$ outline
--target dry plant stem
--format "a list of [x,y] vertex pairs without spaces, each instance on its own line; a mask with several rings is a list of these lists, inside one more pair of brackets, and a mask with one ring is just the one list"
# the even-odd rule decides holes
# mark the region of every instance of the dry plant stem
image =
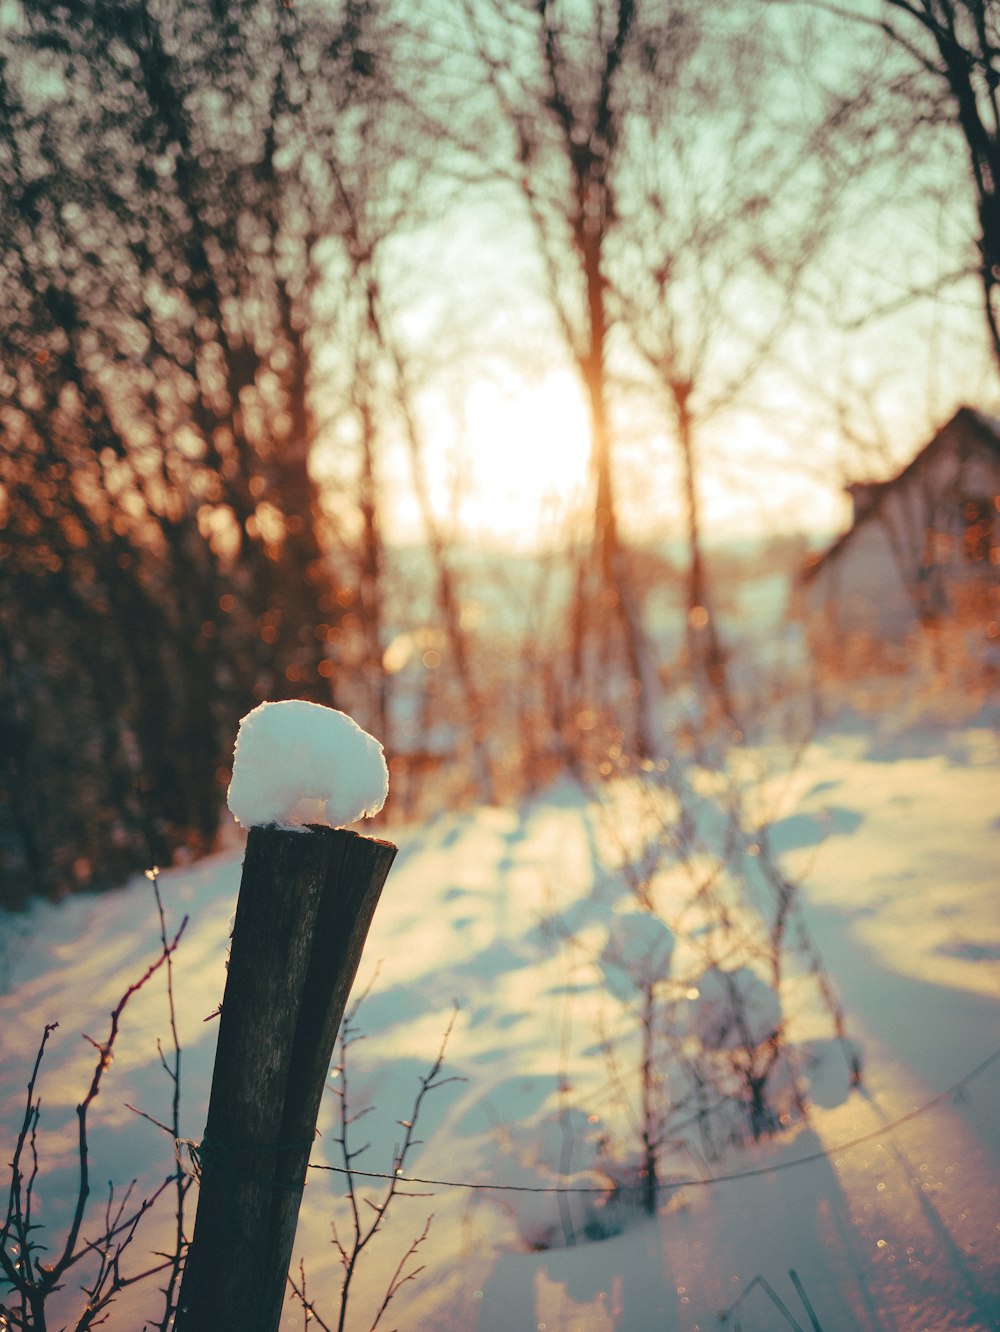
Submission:
[[[168,1280],[163,1290],[165,1306],[159,1325],[160,1332],[167,1332],[175,1309],[185,1248],[184,1213],[186,1198],[192,1179],[182,1167],[178,1155],[178,1163],[173,1176],[176,1208],[174,1249],[167,1257],[170,1265]],[[166,982],[172,1050],[172,1060],[168,1063],[159,1040],[157,1046],[161,1063],[172,1083],[171,1117],[170,1130],[176,1147],[180,1139],[181,1060],[182,1054],[177,1026],[173,979],[173,954],[168,954],[166,964]],[[158,879],[158,868],[147,872],[153,888],[157,908],[161,943],[165,952],[167,948],[166,919]]]
[[[129,1278],[121,1273],[120,1263],[140,1221],[169,1183],[169,1179],[127,1215],[131,1186],[116,1213],[108,1204],[103,1234],[91,1242],[80,1237],[90,1189],[88,1114],[100,1091],[105,1071],[110,1066],[125,1006],[162,966],[168,965],[188,922],[186,916],[170,942],[163,932],[161,953],[138,980],[128,987],[113,1010],[108,1035],[104,1043],[85,1037],[99,1054],[87,1092],[76,1111],[79,1178],[74,1213],[57,1260],[48,1264],[33,1256],[42,1246],[33,1240],[32,1203],[39,1172],[36,1133],[41,1103],[34,1093],[46,1043],[58,1024],[46,1024],[28,1086],[26,1109],[11,1166],[11,1178],[6,1219],[0,1234],[0,1262],[6,1283],[17,1293],[19,1311],[0,1303],[0,1311],[16,1328],[44,1332],[47,1326],[45,1306],[50,1295],[59,1288],[67,1271],[87,1256],[98,1255],[98,1270],[92,1286],[84,1288],[89,1302],[74,1327],[80,1332],[90,1327],[118,1291],[163,1269],[167,1264],[157,1264]],[[31,1172],[26,1181],[21,1165],[26,1145],[32,1156]],[[9,1252],[11,1243],[20,1251],[16,1263]]]
[[813,1332],[822,1332],[821,1326],[811,1302],[797,1273],[794,1269],[789,1269],[789,1276],[805,1308],[811,1324]]
[[656,1093],[656,1078],[654,1066],[656,1004],[654,984],[647,984],[642,987],[641,1050],[640,1068],[641,1080],[641,1138],[643,1150],[643,1160],[641,1172],[643,1209],[647,1215],[654,1216],[657,1210],[658,1192],[658,1157],[661,1146],[662,1117]]
[[[26,1327],[29,1307],[33,1316],[44,1315],[43,1305],[33,1301],[30,1277],[31,1246],[30,1242],[32,1194],[38,1171],[36,1133],[41,1101],[36,1102],[34,1092],[46,1045],[58,1022],[45,1025],[27,1088],[27,1102],[12,1161],[7,1213],[3,1229],[0,1233],[0,1263],[7,1281],[20,1295],[20,1314],[0,1303],[0,1310],[9,1318],[15,1318],[15,1326]],[[25,1187],[25,1178],[20,1166],[26,1144],[31,1148],[32,1168]],[[13,1244],[21,1256],[17,1263],[11,1258],[8,1247],[14,1234]],[[18,1268],[22,1264],[28,1276],[23,1278]]]
[[169,959],[178,944],[188,921],[185,917],[174,939],[138,981],[129,986],[111,1015],[111,1022],[108,1039],[101,1045],[88,1038],[99,1052],[99,1058],[87,1093],[82,1103],[77,1107],[78,1129],[78,1150],[80,1162],[80,1182],[75,1213],[61,1256],[47,1277],[48,1289],[53,1288],[57,1279],[73,1261],[89,1190],[89,1153],[87,1131],[87,1113],[99,1093],[104,1072],[110,1065],[123,1011],[128,1002]]
[[299,1278],[298,1283],[289,1271],[288,1278],[288,1284],[303,1310],[303,1325],[305,1332],[314,1324],[323,1332],[334,1332],[329,1324],[324,1321],[313,1302],[307,1298],[306,1276],[304,1262],[300,1259],[299,1268]]
[[298,1285],[289,1271],[288,1282],[293,1292],[299,1301],[303,1312],[303,1332],[309,1332],[310,1323],[314,1323],[322,1332],[333,1332],[328,1324],[322,1319],[315,1306],[308,1298],[307,1291],[307,1282],[304,1262],[300,1257],[299,1266],[299,1278]]
[[[795,1319],[772,1285],[761,1275],[756,1275],[738,1298],[726,1309],[720,1312],[718,1316],[721,1323],[725,1323],[750,1294],[757,1285],[761,1288],[784,1319],[793,1332],[806,1332]],[[796,1272],[790,1270],[789,1275],[806,1308],[814,1332],[823,1332]]]
[[[89,1300],[74,1328],[74,1332],[84,1332],[104,1321],[104,1312],[120,1290],[143,1281],[164,1270],[169,1264],[165,1262],[144,1269],[131,1276],[124,1276],[121,1270],[121,1259],[131,1243],[142,1219],[170,1184],[169,1178],[155,1192],[144,1199],[135,1213],[125,1218],[124,1212],[135,1185],[133,1180],[113,1218],[113,1187],[109,1182],[109,1198],[105,1218],[106,1234],[85,1250],[97,1253],[100,1261],[97,1274],[91,1286],[84,1288]],[[109,1242],[120,1235],[125,1235],[112,1249]]]
[[[161,1040],[157,1039],[157,1050],[161,1065],[172,1083],[171,1122],[167,1125],[145,1112],[127,1104],[128,1108],[169,1135],[173,1141],[177,1166],[165,1186],[173,1182],[175,1197],[175,1239],[172,1251],[156,1254],[165,1261],[159,1269],[168,1271],[167,1284],[161,1288],[165,1302],[164,1311],[155,1327],[161,1332],[168,1332],[176,1306],[176,1298],[186,1245],[184,1226],[185,1201],[193,1179],[181,1165],[179,1150],[180,1140],[181,1050],[176,1019],[176,1009],[173,985],[173,959],[171,953],[166,960],[166,983],[169,1021],[173,1051],[169,1062],[164,1052]],[[159,868],[154,867],[145,873],[152,885],[157,909],[161,946],[165,951],[168,947],[165,912],[159,887]]]
[[[568,1074],[572,1020],[572,1003],[571,999],[572,965],[567,968],[564,990],[564,1002],[560,1033],[558,1087],[558,1112],[561,1140],[559,1175],[564,1178],[570,1174],[574,1142],[570,1126],[570,1096],[572,1089]],[[576,1238],[567,1198],[560,1193],[557,1199],[564,1239],[567,1247],[575,1246]]]
[[[811,972],[856,1084],[860,1073],[856,1054],[845,1036],[843,1012],[802,919],[799,883],[784,874],[770,843],[768,819],[754,816],[753,803],[761,778],[749,790],[729,768],[725,754],[715,755],[696,739],[692,761],[723,779],[722,789],[707,795],[696,790],[680,756],[658,762],[637,762],[619,753],[616,772],[626,780],[633,776],[639,824],[631,834],[613,815],[614,808],[598,789],[593,797],[606,808],[605,830],[618,854],[619,871],[638,909],[657,913],[654,888],[664,863],[685,876],[691,886],[686,901],[672,910],[667,926],[696,949],[704,970],[715,969],[723,979],[738,1044],[729,1054],[707,1051],[690,1058],[669,1037],[670,1006],[653,1018],[648,1001],[637,1015],[641,1048],[637,1074],[642,1095],[633,1127],[643,1159],[644,1206],[655,1208],[655,1171],[669,1117],[692,1100],[702,1107],[696,1117],[707,1150],[715,1136],[709,1119],[728,1105],[744,1114],[754,1139],[776,1126],[768,1090],[779,1062],[788,1067],[791,1100],[800,1116],[809,1112],[793,1047],[789,1045],[784,1023],[765,1035],[752,1029],[741,992],[729,974],[732,967],[762,966],[775,994],[780,994],[792,948],[800,954]],[[662,1033],[692,1092],[669,1110],[657,1104],[653,1075],[660,1058],[654,1044]],[[603,767],[604,775],[613,776],[615,763]],[[720,1100],[708,1096],[712,1090],[723,1093]]]
[[416,1279],[425,1269],[425,1264],[405,1272],[406,1265],[416,1254],[419,1248],[428,1236],[433,1217],[429,1215],[420,1234],[415,1238],[401,1259],[394,1272],[381,1305],[371,1326],[371,1332],[374,1332],[392,1300],[402,1286],[408,1282]]
[[[393,1168],[393,1176],[380,1200],[359,1199],[352,1164],[368,1147],[352,1149],[349,1140],[349,1129],[369,1112],[370,1106],[352,1115],[350,1111],[347,1055],[350,1048],[359,1037],[355,1023],[360,999],[345,1018],[340,1038],[341,1056],[339,1086],[334,1090],[340,1104],[340,1134],[335,1140],[339,1145],[344,1166],[353,1232],[350,1246],[341,1241],[335,1224],[331,1223],[332,1241],[337,1250],[344,1270],[336,1332],[344,1332],[353,1278],[362,1253],[380,1229],[387,1211],[396,1196],[428,1196],[424,1194],[403,1193],[398,1178],[410,1153],[421,1141],[414,1136],[425,1098],[432,1091],[461,1079],[441,1076],[447,1044],[457,1016],[457,1006],[446,1028],[436,1059],[428,1072],[422,1076],[409,1119],[400,1122],[404,1132],[402,1144],[396,1151]],[[427,1235],[431,1221],[429,1217],[420,1236],[412,1243],[390,1280],[385,1296],[371,1327],[377,1326],[392,1299],[406,1282],[415,1278],[424,1267],[405,1273],[406,1263],[414,1256]],[[362,1217],[361,1200],[372,1213],[371,1220]],[[296,1290],[301,1302],[305,1297]]]

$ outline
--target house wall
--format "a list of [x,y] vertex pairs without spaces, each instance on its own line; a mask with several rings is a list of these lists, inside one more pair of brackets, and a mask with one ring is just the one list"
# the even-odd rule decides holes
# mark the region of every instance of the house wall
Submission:
[[883,524],[870,521],[853,531],[850,543],[827,559],[806,587],[805,604],[808,619],[819,622],[817,628],[837,635],[856,633],[893,639],[903,636],[911,629],[917,617],[912,597],[901,575],[888,532]]
[[1000,449],[983,442],[961,413],[897,480],[885,488],[873,512],[862,518],[828,553],[803,587],[805,610],[820,632],[869,635],[890,644],[900,642],[918,625],[951,616],[985,625],[1000,615]]

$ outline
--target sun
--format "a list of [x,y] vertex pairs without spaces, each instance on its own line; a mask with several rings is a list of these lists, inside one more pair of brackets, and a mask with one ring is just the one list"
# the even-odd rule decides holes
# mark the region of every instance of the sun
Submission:
[[380,463],[386,529],[400,546],[418,543],[427,537],[424,501],[429,501],[433,520],[446,538],[514,550],[540,549],[565,541],[567,520],[575,514],[588,485],[592,434],[581,384],[569,369],[556,369],[528,379],[483,374],[456,391],[455,383],[433,384],[414,396],[419,440],[419,471],[414,473],[412,456],[402,433],[390,437]]
[[470,386],[463,405],[466,428],[463,437],[465,491],[461,497],[461,523],[469,532],[494,537],[513,544],[531,544],[541,536],[543,527],[562,516],[587,482],[590,448],[590,425],[579,381],[568,371],[553,371],[515,391],[490,380],[479,380]]

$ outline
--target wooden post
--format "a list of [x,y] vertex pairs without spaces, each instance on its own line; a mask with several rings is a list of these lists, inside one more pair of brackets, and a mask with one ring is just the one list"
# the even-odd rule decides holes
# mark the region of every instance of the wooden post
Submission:
[[397,849],[394,845],[342,829],[314,828],[302,833],[269,827],[250,830],[235,920],[206,1128],[200,1151],[199,1196],[195,1224],[183,1273],[175,1325],[176,1332],[277,1332],[303,1188],[321,1100],[340,1024],[380,893]]

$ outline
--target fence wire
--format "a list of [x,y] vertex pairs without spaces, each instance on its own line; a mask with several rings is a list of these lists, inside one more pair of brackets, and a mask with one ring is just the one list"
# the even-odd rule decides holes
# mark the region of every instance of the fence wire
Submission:
[[[837,1157],[859,1146],[887,1135],[944,1102],[957,1097],[965,1088],[1000,1058],[1000,1048],[997,1048],[963,1077],[922,1104],[887,1124],[831,1148],[824,1149],[790,1160],[721,1175],[674,1178],[657,1181],[657,1190],[666,1192],[688,1188],[709,1187],[724,1183],[774,1174],[798,1167]],[[606,1195],[612,1191],[619,1193],[638,1192],[646,1188],[647,1184],[605,1186],[516,1185],[508,1183],[437,1179],[395,1172],[364,1171],[345,1167],[310,1163],[309,1169],[369,1180],[392,1181],[402,1184],[428,1187],[513,1193]]]

